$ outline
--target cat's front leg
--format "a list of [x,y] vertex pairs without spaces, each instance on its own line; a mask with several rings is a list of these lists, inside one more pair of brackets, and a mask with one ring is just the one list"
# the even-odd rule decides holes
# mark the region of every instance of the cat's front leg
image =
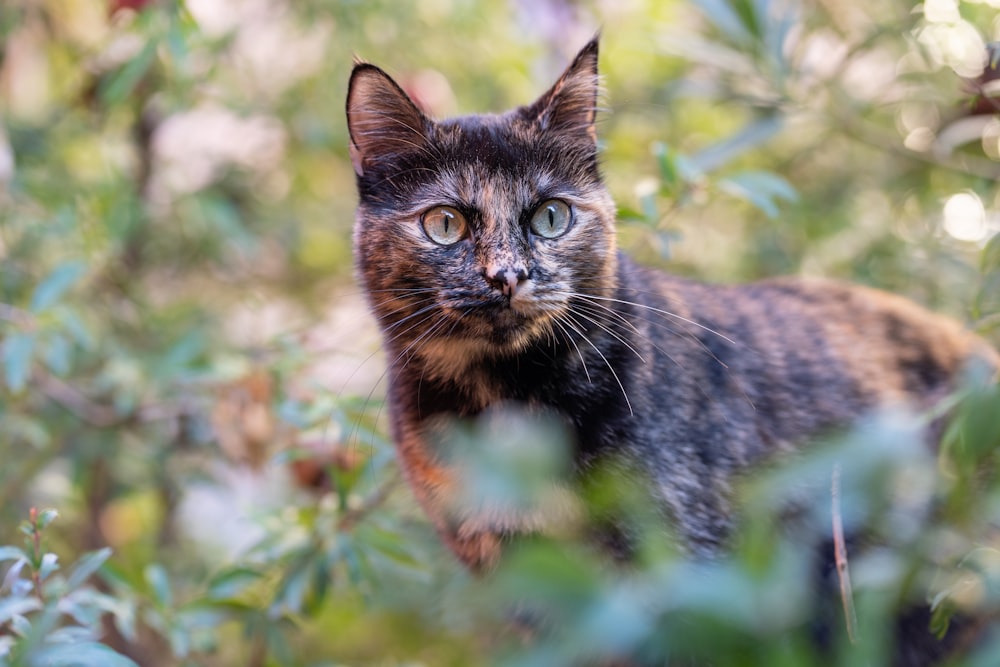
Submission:
[[457,466],[446,464],[434,455],[426,439],[415,430],[404,428],[401,436],[396,439],[398,453],[404,476],[417,499],[447,546],[464,565],[477,572],[487,571],[493,568],[499,560],[502,540],[500,533],[473,519],[463,497],[463,486]]

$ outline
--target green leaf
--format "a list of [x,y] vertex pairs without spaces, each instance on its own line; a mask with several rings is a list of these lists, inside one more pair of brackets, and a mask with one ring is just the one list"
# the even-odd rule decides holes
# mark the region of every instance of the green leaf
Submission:
[[647,219],[643,212],[626,206],[619,206],[617,209],[617,217],[619,221],[638,222],[644,223]]
[[24,551],[19,548],[12,546],[0,546],[0,562],[23,559],[24,560],[28,559]]
[[146,567],[144,574],[145,579],[149,586],[156,602],[163,607],[169,607],[172,603],[172,598],[168,576],[164,568],[159,563],[153,563]]
[[33,334],[22,332],[15,332],[7,337],[3,342],[2,353],[5,383],[10,390],[16,393],[22,391],[27,384],[30,375],[31,365],[36,339]]
[[749,202],[761,210],[770,217],[776,217],[779,212],[775,199],[780,199],[788,201],[793,201],[797,199],[797,193],[789,183],[777,175],[767,172],[744,172],[719,181],[718,185],[720,189],[731,195]]
[[980,261],[980,270],[983,274],[996,270],[1000,270],[1000,233],[995,233],[987,243],[981,254]]
[[752,32],[746,27],[744,18],[725,0],[695,0],[695,3],[708,20],[712,22],[720,31],[733,42],[740,45],[746,45],[752,42],[753,38]]
[[263,575],[256,571],[248,568],[238,567],[223,572],[212,579],[209,585],[208,597],[214,600],[219,600],[236,598],[262,579]]
[[55,333],[48,336],[44,342],[42,350],[42,356],[47,367],[57,376],[63,377],[69,374],[70,369],[72,365],[72,353],[73,349],[72,345],[67,337],[59,333]]
[[39,512],[37,520],[37,523],[39,530],[43,530],[49,526],[58,516],[58,511],[50,508]]
[[114,106],[118,104],[128,97],[140,82],[152,65],[156,57],[157,45],[156,40],[150,40],[136,56],[125,64],[114,74],[102,82],[99,93],[100,98],[105,105]]
[[99,550],[88,553],[81,558],[74,567],[68,579],[67,585],[70,590],[74,590],[80,586],[96,572],[112,554],[112,549],[107,547]]
[[679,173],[676,159],[677,153],[661,142],[657,142],[654,146],[653,152],[657,159],[662,187],[671,190],[675,190],[681,178]]
[[0,626],[8,622],[16,616],[22,616],[31,612],[36,611],[42,608],[42,604],[36,597],[20,597],[16,598],[4,598],[0,599]]
[[76,261],[64,263],[59,266],[40,283],[36,287],[31,298],[30,311],[37,313],[46,310],[56,304],[65,293],[69,289],[86,273],[86,266],[83,262]]
[[10,442],[23,442],[38,450],[45,448],[52,441],[49,432],[41,422],[23,415],[13,414],[0,415],[0,436]]
[[166,42],[171,58],[178,63],[182,64],[186,61],[188,53],[188,35],[189,31],[184,24],[183,19],[180,15],[172,15],[166,38]]
[[32,667],[139,667],[135,662],[102,644],[94,642],[80,642],[82,643],[58,644],[49,646],[32,654],[27,663]]
[[96,338],[80,318],[77,312],[70,308],[64,307],[54,311],[52,313],[56,319],[77,345],[85,350],[90,351],[94,350],[97,346],[97,342]]
[[750,122],[738,132],[690,157],[689,161],[693,167],[703,172],[710,172],[726,164],[742,154],[768,141],[779,133],[784,127],[784,117],[777,113],[771,113]]
[[43,555],[38,572],[39,578],[44,581],[52,574],[60,569],[57,555],[52,553],[47,553]]

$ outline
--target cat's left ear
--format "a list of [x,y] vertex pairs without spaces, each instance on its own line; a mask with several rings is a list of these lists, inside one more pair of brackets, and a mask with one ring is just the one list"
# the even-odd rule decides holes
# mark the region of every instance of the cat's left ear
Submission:
[[542,130],[570,134],[577,134],[596,143],[597,138],[595,124],[599,91],[598,58],[598,37],[596,36],[584,46],[553,87],[526,109],[526,113],[539,125]]
[[402,154],[423,149],[431,122],[402,89],[389,75],[374,65],[359,62],[354,65],[349,84],[346,108],[350,155],[354,169],[358,176],[364,175],[366,168],[393,163]]

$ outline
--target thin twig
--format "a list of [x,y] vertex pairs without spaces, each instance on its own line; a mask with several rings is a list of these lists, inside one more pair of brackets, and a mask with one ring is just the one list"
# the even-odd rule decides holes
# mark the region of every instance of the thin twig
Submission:
[[858,638],[857,619],[855,610],[848,566],[847,554],[840,503],[840,467],[838,463],[833,469],[832,478],[832,517],[836,567],[838,575],[848,637],[851,643],[855,644]]
[[920,162],[967,175],[995,181],[1000,179],[1000,165],[992,161],[968,155],[959,157],[945,157],[910,149],[902,144],[886,139],[883,135],[849,113],[840,111],[835,109],[831,115],[845,135],[881,151],[910,160]]
[[384,502],[399,483],[400,479],[398,474],[394,474],[383,483],[358,506],[345,512],[340,519],[338,523],[338,529],[341,531],[349,530]]
[[111,406],[96,401],[65,381],[50,374],[39,372],[34,375],[35,382],[44,395],[67,410],[75,416],[93,426],[100,428],[108,428],[122,425],[129,422],[139,422],[144,423],[176,419],[193,413],[197,410],[192,399],[181,399],[174,403],[153,403],[139,407],[137,410],[122,414]]
[[21,326],[28,329],[34,328],[35,324],[35,318],[29,312],[6,303],[0,303],[0,320],[10,322]]
[[41,390],[48,398],[59,404],[80,419],[96,427],[105,428],[116,425],[125,420],[112,408],[94,401],[61,379],[47,374],[37,374],[36,379]]

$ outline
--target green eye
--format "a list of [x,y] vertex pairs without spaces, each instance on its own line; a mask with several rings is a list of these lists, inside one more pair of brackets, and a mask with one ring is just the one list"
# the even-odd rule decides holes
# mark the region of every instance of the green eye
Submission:
[[571,210],[567,204],[559,200],[552,199],[545,202],[535,211],[530,222],[531,231],[544,238],[553,239],[563,235],[568,231],[572,220]]
[[467,223],[463,215],[452,207],[440,206],[432,209],[423,214],[421,222],[425,232],[432,241],[441,245],[453,245],[465,237],[467,230]]

